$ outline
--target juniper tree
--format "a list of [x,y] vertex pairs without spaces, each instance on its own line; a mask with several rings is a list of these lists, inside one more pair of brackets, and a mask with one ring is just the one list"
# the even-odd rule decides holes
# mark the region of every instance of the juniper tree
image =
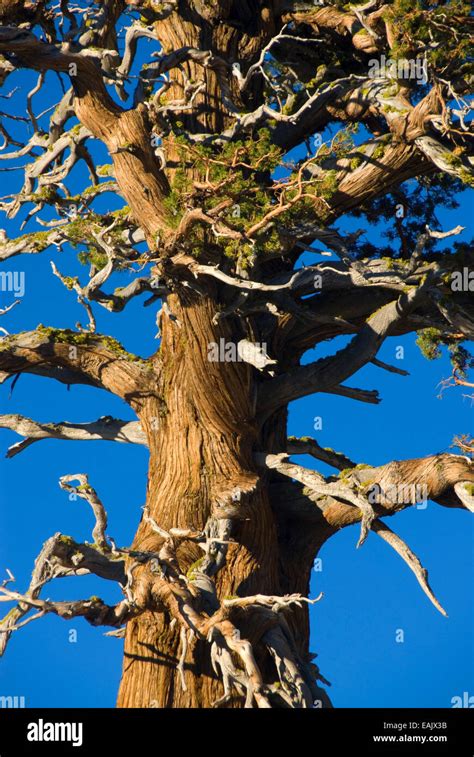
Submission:
[[[50,612],[65,618],[80,616],[125,638],[125,656],[118,706],[203,707],[213,706],[304,707],[329,703],[309,649],[308,595],[311,567],[323,544],[341,528],[359,523],[361,545],[371,530],[400,554],[440,612],[419,559],[385,520],[416,502],[420,485],[440,505],[474,510],[472,442],[460,439],[462,454],[439,454],[377,466],[360,465],[312,438],[287,437],[288,403],[308,395],[325,392],[354,402],[379,403],[377,390],[357,388],[350,378],[367,364],[402,373],[376,357],[386,338],[418,332],[428,358],[447,345],[453,359],[453,383],[467,382],[470,357],[463,343],[474,335],[474,307],[468,288],[452,287],[452,274],[473,265],[472,251],[454,238],[461,229],[440,228],[436,209],[456,206],[456,196],[473,182],[474,144],[469,128],[469,39],[472,23],[467,2],[370,1],[361,6],[337,2],[298,3],[282,0],[199,0],[71,2],[0,2],[0,61],[2,98],[13,92],[18,70],[28,70],[32,87],[24,89],[25,116],[13,118],[4,99],[2,160],[25,166],[23,188],[0,202],[6,218],[23,218],[23,235],[0,239],[0,259],[57,250],[52,272],[84,307],[87,325],[41,326],[0,338],[0,369],[3,382],[24,373],[103,389],[123,399],[136,413],[136,422],[107,417],[89,423],[41,422],[16,415],[2,416],[0,425],[25,437],[9,451],[11,457],[40,439],[107,440],[147,445],[150,456],[146,505],[133,544],[123,548],[108,537],[106,510],[86,473],[62,477],[60,484],[92,506],[96,521],[91,544],[57,532],[43,545],[26,592],[6,578],[0,592],[13,606],[1,624],[0,646],[3,653],[15,629]],[[157,312],[160,346],[147,360],[130,353],[112,336],[96,332],[97,307],[121,314],[133,298],[142,297]],[[112,607],[98,598],[58,602],[42,599],[42,589],[50,580],[87,573],[119,584],[124,596]],[[307,350],[343,335],[347,345],[312,363],[300,362]],[[329,477],[293,462],[304,453],[334,470]],[[122,199],[119,209],[101,213],[95,207],[107,192]],[[79,190],[70,175],[82,163],[91,180]],[[67,261],[77,253],[86,267],[82,276],[71,276]],[[353,218],[352,234],[337,230],[340,218]],[[55,108],[44,110],[44,96],[59,92]],[[98,165],[98,143],[108,151],[109,163]],[[110,279],[121,272],[125,285],[112,289]],[[386,230],[382,243],[375,226],[382,221]]]

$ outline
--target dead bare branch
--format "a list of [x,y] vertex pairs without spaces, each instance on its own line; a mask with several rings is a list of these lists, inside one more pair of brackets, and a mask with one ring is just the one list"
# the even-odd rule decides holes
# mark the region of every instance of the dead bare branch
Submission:
[[108,416],[103,416],[96,421],[87,423],[77,424],[67,422],[53,423],[41,423],[19,415],[0,415],[0,428],[7,428],[25,437],[25,439],[9,448],[6,456],[10,459],[32,444],[42,439],[48,438],[77,441],[92,441],[103,440],[146,445],[146,437],[140,426],[139,422],[119,420]]

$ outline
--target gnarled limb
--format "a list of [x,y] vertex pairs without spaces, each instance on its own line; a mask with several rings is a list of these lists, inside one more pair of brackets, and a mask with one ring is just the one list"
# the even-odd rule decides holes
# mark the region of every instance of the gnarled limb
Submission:
[[372,523],[376,516],[374,509],[365,496],[358,490],[337,482],[329,482],[320,474],[295,464],[286,462],[287,455],[282,454],[278,455],[262,455],[257,457],[258,461],[268,468],[275,469],[280,473],[294,479],[307,486],[318,495],[334,497],[349,502],[360,510],[361,529],[357,547],[361,546],[366,539]]
[[316,440],[309,437],[296,438],[291,436],[287,441],[287,450],[288,455],[308,454],[316,459],[340,470],[355,467],[356,463],[353,462],[347,457],[343,453],[337,452],[329,448],[324,448],[320,446]]
[[[0,623],[0,657],[4,653],[12,632],[22,626],[22,620],[34,606],[41,610],[37,617],[42,617],[46,612],[56,612],[49,604],[34,604],[39,598],[41,591],[45,584],[54,579],[67,576],[93,574],[103,579],[115,581],[125,587],[126,579],[124,560],[108,556],[91,546],[76,542],[70,537],[58,532],[46,541],[36,561],[29,588],[25,594],[5,594],[5,600],[17,600],[17,604]],[[76,614],[83,614],[91,619],[98,618],[104,608],[100,605],[83,605],[67,607],[67,603],[61,605],[57,614],[68,617],[68,611],[85,610]]]
[[[427,499],[433,499],[440,504],[450,507],[461,507],[473,511],[474,503],[469,492],[474,480],[474,467],[471,459],[456,455],[445,454],[419,459],[393,462],[380,467],[356,466],[342,472],[343,489],[348,487],[369,500],[379,516],[388,516]],[[340,528],[357,522],[360,516],[343,501],[349,501],[342,490],[338,490],[338,481],[328,480],[337,485],[332,492],[324,486],[324,479],[320,474],[283,462],[284,455],[268,455],[268,465],[284,475],[301,482],[306,486],[299,494],[300,503],[294,493],[288,493],[287,504],[291,515],[313,523],[315,547],[319,549],[323,541]],[[370,523],[370,528],[393,548],[409,566],[423,590],[433,604],[442,614],[446,613],[429,586],[427,572],[416,555],[401,538],[379,519],[375,518]],[[284,497],[282,501],[277,485],[275,492],[275,504],[278,508],[277,512],[284,513]],[[311,527],[306,524],[305,529],[311,531]]]
[[7,452],[7,457],[11,458],[18,454],[32,444],[42,439],[57,439],[77,441],[91,441],[104,440],[145,445],[147,444],[145,435],[138,421],[126,421],[113,418],[105,415],[94,422],[80,424],[67,422],[51,423],[41,423],[17,414],[0,415],[0,428],[7,428],[25,437],[23,441],[11,446]]
[[[0,601],[16,601],[29,607],[40,609],[34,619],[42,617],[47,614],[52,613],[64,619],[69,620],[76,617],[83,617],[94,626],[102,625],[115,627],[120,626],[132,615],[128,604],[125,600],[115,606],[106,605],[101,599],[95,598],[91,600],[59,601],[55,602],[48,600],[33,598],[0,586]],[[0,629],[0,633],[6,634],[15,631],[24,624],[10,626],[8,630]]]
[[394,549],[403,559],[415,575],[421,587],[432,603],[439,611],[442,615],[447,616],[446,612],[437,599],[428,583],[428,574],[426,570],[422,565],[419,559],[402,539],[390,529],[388,525],[377,519],[372,524],[372,530],[376,533]]
[[[71,474],[63,476],[59,479],[59,484],[61,488],[77,497],[84,499],[91,505],[96,522],[92,534],[94,540],[94,544],[101,549],[107,550],[110,549],[105,533],[108,523],[107,514],[104,507],[95,490],[89,483],[87,474]],[[72,485],[73,481],[79,481],[79,486]]]
[[[88,58],[40,41],[30,32],[12,27],[0,27],[0,52],[14,54],[21,65],[29,68],[67,73],[73,72],[71,81],[75,94],[75,112],[80,121],[92,134],[106,144],[114,161],[116,178],[127,201],[153,244],[159,232],[167,228],[166,215],[163,204],[163,197],[167,190],[167,180],[161,172],[150,141],[143,107],[138,107],[130,111],[122,111],[111,99],[104,84],[100,69]],[[127,144],[127,148],[121,151],[120,146]]]
[[347,346],[334,355],[311,364],[297,368],[273,379],[270,386],[266,386],[259,403],[261,413],[265,415],[295,399],[320,391],[326,391],[338,385],[374,358],[393,325],[411,312],[426,295],[427,286],[425,282],[419,287],[401,295],[396,302],[391,302],[384,306],[367,320],[366,324]]
[[90,385],[106,389],[133,404],[140,401],[136,391],[148,383],[146,370],[137,358],[124,350],[117,341],[94,334],[83,334],[69,330],[51,329],[40,327],[36,330],[0,338],[0,370],[6,374],[27,373],[51,377],[63,383],[69,384],[74,383]]

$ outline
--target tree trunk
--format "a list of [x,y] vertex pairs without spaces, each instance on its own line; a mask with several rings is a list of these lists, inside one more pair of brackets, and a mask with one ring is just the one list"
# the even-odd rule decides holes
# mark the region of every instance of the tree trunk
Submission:
[[[208,345],[221,339],[234,344],[244,336],[233,333],[226,319],[220,319],[218,327],[211,323],[218,307],[212,300],[185,295],[179,302],[177,297],[170,298],[170,308],[176,321],[165,318],[159,359],[162,379],[159,396],[150,398],[140,419],[148,437],[150,452],[147,504],[150,515],[161,528],[179,527],[202,531],[211,516],[219,520],[239,512],[232,531],[225,563],[215,576],[218,598],[259,594],[278,595],[290,589],[307,595],[309,568],[300,564],[297,581],[289,564],[280,566],[277,525],[270,506],[268,488],[260,478],[253,461],[253,452],[261,442],[254,415],[255,395],[255,369],[243,362],[208,361]],[[123,675],[118,701],[120,707],[210,707],[222,694],[222,684],[212,670],[208,643],[194,639],[189,645],[184,666],[184,689],[177,666],[180,658],[180,631],[167,614],[147,612],[127,624]],[[143,518],[134,543],[134,549],[156,550],[162,539]],[[202,555],[200,548],[187,542],[177,552],[180,568],[186,572]],[[258,615],[252,615],[252,627],[241,627],[241,633],[255,645],[266,630],[266,625],[254,622]],[[301,610],[305,617],[298,642],[299,653],[306,654],[308,641],[307,610]],[[278,678],[268,659],[260,662],[271,681]],[[279,422],[280,429],[272,427],[271,435],[285,431],[283,417]],[[232,502],[232,492],[241,492],[239,503]],[[233,701],[234,706],[242,706],[238,698]]]

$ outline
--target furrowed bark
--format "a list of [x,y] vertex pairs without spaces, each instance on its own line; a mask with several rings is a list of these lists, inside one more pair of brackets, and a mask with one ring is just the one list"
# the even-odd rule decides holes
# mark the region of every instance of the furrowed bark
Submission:
[[[163,360],[160,370],[160,402],[150,402],[139,418],[150,448],[150,460],[147,508],[152,518],[164,529],[175,527],[202,530],[210,519],[230,519],[233,544],[229,545],[225,562],[215,577],[218,597],[258,593],[279,594],[276,536],[267,493],[259,481],[252,454],[257,432],[254,407],[255,371],[245,363],[208,362],[207,344],[233,338],[229,325],[224,323],[218,327],[212,326],[215,304],[209,299],[196,301],[188,296],[180,301],[173,297],[169,305],[181,324],[180,329],[169,319],[164,319],[161,352]],[[146,613],[127,625],[123,675],[118,701],[119,706],[203,707],[222,696],[221,685],[212,670],[207,645],[195,640],[190,643],[183,670],[186,692],[182,689],[178,669],[180,638],[179,628],[170,626],[170,616]],[[155,550],[161,540],[146,520],[142,520],[133,547],[142,550]],[[193,544],[183,544],[177,553],[185,571],[203,554]],[[240,501],[232,502],[232,492],[239,494]]]

